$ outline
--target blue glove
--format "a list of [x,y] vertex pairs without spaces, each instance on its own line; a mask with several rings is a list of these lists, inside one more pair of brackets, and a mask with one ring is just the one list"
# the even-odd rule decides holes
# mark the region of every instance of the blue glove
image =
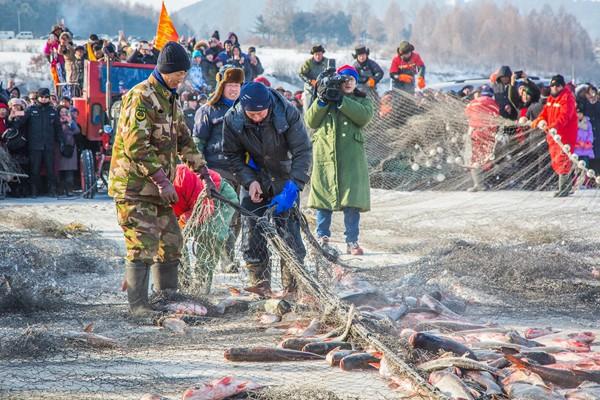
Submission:
[[298,198],[299,188],[292,180],[288,180],[285,185],[282,191],[277,195],[273,199],[269,205],[269,207],[276,206],[274,214],[278,215],[292,208],[294,204]]

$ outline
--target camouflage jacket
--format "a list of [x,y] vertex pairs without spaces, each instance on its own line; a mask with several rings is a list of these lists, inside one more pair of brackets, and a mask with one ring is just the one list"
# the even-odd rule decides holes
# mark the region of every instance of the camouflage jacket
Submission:
[[165,205],[167,204],[160,199],[158,189],[148,177],[162,168],[172,181],[176,175],[177,155],[196,172],[205,165],[205,161],[192,139],[184,118],[180,104],[165,87],[151,75],[148,79],[136,85],[123,97],[120,115],[112,152],[109,183],[109,195],[116,200],[136,200]]

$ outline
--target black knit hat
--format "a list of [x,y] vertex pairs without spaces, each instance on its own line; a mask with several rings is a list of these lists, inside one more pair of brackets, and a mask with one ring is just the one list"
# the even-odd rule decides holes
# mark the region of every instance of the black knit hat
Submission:
[[161,73],[171,73],[181,71],[188,71],[191,67],[190,57],[184,47],[178,43],[170,40],[163,48],[160,52],[158,57],[157,64],[158,71]]
[[549,86],[566,86],[566,83],[564,77],[561,75],[559,74],[552,77]]

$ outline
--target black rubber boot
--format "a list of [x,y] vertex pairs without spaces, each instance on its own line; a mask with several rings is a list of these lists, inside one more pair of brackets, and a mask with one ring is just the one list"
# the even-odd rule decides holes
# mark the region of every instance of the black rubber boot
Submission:
[[156,291],[163,294],[168,294],[175,293],[178,288],[178,269],[180,261],[178,260],[162,263],[156,263],[152,264],[151,268],[153,288]]
[[127,293],[130,311],[133,315],[140,316],[144,316],[152,313],[153,311],[148,302],[148,296],[149,270],[148,266],[144,262],[138,261],[126,261],[126,268]]

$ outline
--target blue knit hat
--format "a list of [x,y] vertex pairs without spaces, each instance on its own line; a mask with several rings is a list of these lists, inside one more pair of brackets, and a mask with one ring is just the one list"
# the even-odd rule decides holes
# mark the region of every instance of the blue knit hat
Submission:
[[202,52],[199,50],[194,50],[192,53],[192,59],[196,58],[197,57],[202,57]]
[[482,85],[480,88],[480,93],[482,96],[493,97],[494,95],[493,89],[488,85]]
[[345,75],[354,77],[354,78],[357,83],[359,79],[359,75],[357,71],[353,66],[349,65],[346,64],[338,68],[337,73],[340,75]]
[[269,108],[271,104],[271,95],[268,88],[260,82],[249,82],[242,87],[239,98],[240,103],[245,111],[249,111],[253,112],[258,111],[262,111]]

